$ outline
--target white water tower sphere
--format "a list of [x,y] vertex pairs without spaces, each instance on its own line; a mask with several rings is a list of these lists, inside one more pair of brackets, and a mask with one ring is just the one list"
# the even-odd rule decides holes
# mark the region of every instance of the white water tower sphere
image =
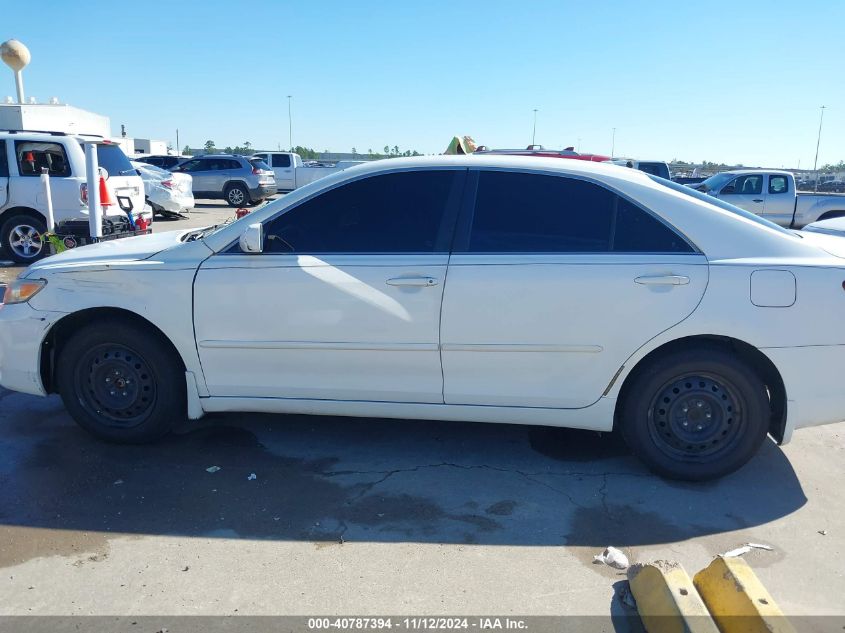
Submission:
[[17,73],[31,62],[31,55],[29,50],[24,44],[19,41],[14,39],[9,39],[0,46],[0,56],[5,64]]

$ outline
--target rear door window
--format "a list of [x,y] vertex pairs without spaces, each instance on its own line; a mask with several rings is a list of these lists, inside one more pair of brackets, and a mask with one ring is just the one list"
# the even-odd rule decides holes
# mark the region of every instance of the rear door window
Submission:
[[290,167],[291,163],[290,156],[286,154],[273,154],[272,157],[272,167]]
[[64,145],[57,143],[47,142],[15,141],[16,158],[19,172],[21,176],[40,176],[43,168],[47,168],[49,176],[56,177],[66,177],[71,175],[71,171]]
[[498,172],[481,172],[479,179],[475,210],[470,233],[468,252],[507,253],[584,253],[607,252],[691,252],[692,248],[682,237],[649,213],[611,191],[591,182],[570,178],[537,174]]
[[781,175],[771,175],[769,181],[768,194],[777,194],[788,193],[789,189],[787,176]]

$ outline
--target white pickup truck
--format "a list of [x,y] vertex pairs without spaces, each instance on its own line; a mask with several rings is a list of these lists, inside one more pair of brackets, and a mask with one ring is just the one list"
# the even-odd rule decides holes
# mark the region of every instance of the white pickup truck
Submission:
[[812,222],[836,217],[845,216],[845,194],[822,194],[801,192],[797,192],[793,174],[787,171],[750,169],[721,172],[691,187],[789,228],[800,228]]
[[288,152],[263,151],[253,154],[255,158],[261,159],[273,169],[275,175],[276,183],[279,192],[289,192],[325,176],[332,174],[365,161],[342,160],[330,165],[306,166],[299,154]]

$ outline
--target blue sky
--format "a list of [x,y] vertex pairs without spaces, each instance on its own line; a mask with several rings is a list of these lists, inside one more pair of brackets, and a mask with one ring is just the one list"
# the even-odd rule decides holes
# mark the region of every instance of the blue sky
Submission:
[[[110,116],[114,133],[124,122],[130,135],[174,140],[179,127],[181,145],[200,146],[210,138],[220,147],[249,141],[258,148],[288,146],[287,94],[293,95],[293,142],[321,150],[366,152],[387,145],[433,153],[442,151],[453,134],[470,134],[480,143],[495,147],[522,147],[531,141],[533,109],[538,108],[536,142],[555,148],[579,144],[582,151],[610,153],[612,128],[616,127],[616,154],[644,158],[706,160],[769,166],[813,166],[820,105],[827,105],[819,164],[845,159],[845,83],[843,79],[845,2],[616,2],[405,0],[166,2],[73,2],[5,3],[0,39],[17,38],[29,46],[34,59],[25,72],[26,93],[44,102],[51,97]],[[13,75],[0,67],[0,96],[14,95]]]

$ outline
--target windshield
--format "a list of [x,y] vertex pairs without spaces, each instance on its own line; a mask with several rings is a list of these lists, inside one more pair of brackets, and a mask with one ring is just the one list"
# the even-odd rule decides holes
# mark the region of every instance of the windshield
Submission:
[[794,237],[795,233],[784,228],[772,222],[729,203],[686,186],[655,176],[648,176],[655,182],[668,188],[686,195],[701,201],[728,211],[758,224],[777,231],[783,234]]
[[725,184],[737,175],[724,172],[710,177],[699,183],[696,188],[705,192],[713,190],[718,190]]

